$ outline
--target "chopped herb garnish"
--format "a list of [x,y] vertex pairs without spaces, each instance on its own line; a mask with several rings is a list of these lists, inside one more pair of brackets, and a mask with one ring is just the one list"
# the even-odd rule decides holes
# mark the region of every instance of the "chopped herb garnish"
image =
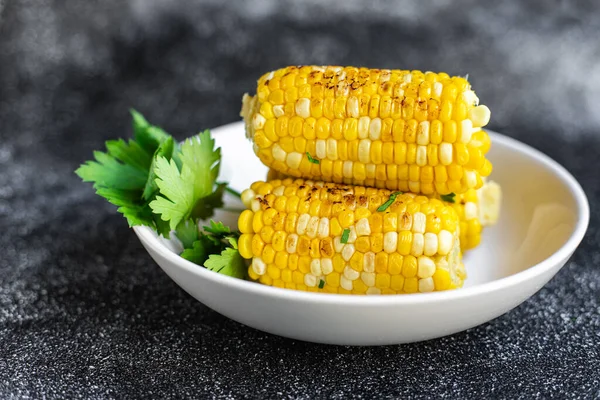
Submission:
[[347,243],[349,238],[350,231],[351,230],[347,228],[343,231],[340,242],[343,243]]
[[314,164],[320,164],[320,160],[312,157],[309,152],[306,152],[306,154],[308,158],[309,162],[313,163]]
[[325,285],[325,281],[321,279],[318,286],[320,288],[318,289],[323,289],[324,285]]
[[392,193],[387,201],[377,208],[378,213],[379,212],[383,212],[387,210],[387,208],[391,206],[395,200],[398,195],[402,194],[402,192],[398,191],[399,192],[394,192]]
[[441,200],[447,202],[451,203],[455,203],[455,199],[456,194],[452,192],[446,195],[441,195]]

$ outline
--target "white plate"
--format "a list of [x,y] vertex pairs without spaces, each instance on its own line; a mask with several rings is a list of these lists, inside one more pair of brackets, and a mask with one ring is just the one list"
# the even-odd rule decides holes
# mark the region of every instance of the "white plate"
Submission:
[[[368,296],[360,296],[311,293],[275,288],[214,273],[185,260],[172,251],[173,246],[146,227],[135,227],[134,230],[152,257],[169,276],[188,293],[217,312],[251,327],[282,336],[313,342],[346,345],[381,345],[420,341],[448,335],[482,324],[512,309],[537,292],[566,262],[581,241],[588,226],[589,208],[584,192],[574,178],[562,167],[539,151],[510,138],[492,133],[493,144],[489,156],[494,165],[493,179],[501,184],[504,194],[500,221],[496,226],[486,229],[480,246],[466,255],[465,260],[469,277],[464,288],[458,290],[425,294]],[[229,182],[233,188],[242,191],[254,181],[265,179],[266,169],[253,154],[250,143],[245,139],[242,122],[226,125],[213,130],[218,146],[222,147],[221,179]],[[224,213],[215,217],[236,226],[236,215]]]

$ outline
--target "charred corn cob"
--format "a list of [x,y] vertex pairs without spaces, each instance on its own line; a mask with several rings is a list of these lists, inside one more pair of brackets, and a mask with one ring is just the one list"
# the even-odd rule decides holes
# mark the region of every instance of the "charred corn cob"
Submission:
[[284,68],[265,74],[259,79],[255,96],[244,95],[241,114],[245,120],[247,136],[253,140],[255,152],[265,165],[289,176],[428,194],[459,194],[482,187],[482,178],[490,174],[493,165],[484,157],[489,147],[489,136],[481,128],[489,122],[490,112],[486,106],[478,105],[479,101],[466,78],[451,77],[444,73],[341,67],[302,66]]
[[[453,203],[448,203],[454,208],[458,216],[460,225],[460,247],[463,252],[477,247],[481,239],[482,228],[496,223],[499,213],[499,209],[501,198],[501,191],[499,185],[491,181],[484,181],[483,187],[479,189],[470,189],[465,193],[452,198]],[[289,178],[284,174],[278,172],[273,169],[269,169],[267,176],[267,181]]]
[[267,285],[307,291],[320,291],[332,293],[375,294],[388,294],[438,291],[460,287],[466,276],[460,253],[458,216],[452,207],[439,200],[412,194],[400,194],[389,190],[289,178],[267,182],[256,182],[242,194],[242,200],[248,208],[239,216],[238,227],[241,233],[238,243],[241,256],[252,261],[248,271],[250,278]]

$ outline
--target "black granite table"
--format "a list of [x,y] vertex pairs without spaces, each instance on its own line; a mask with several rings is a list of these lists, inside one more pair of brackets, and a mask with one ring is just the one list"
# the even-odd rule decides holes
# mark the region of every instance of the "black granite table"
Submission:
[[[440,397],[453,398],[600,398],[600,161],[600,9],[596,1],[569,2],[547,1],[481,3],[476,1],[407,3],[348,1],[333,2],[256,0],[240,2],[151,1],[0,0],[0,398],[31,398],[207,398]],[[529,301],[490,323],[449,337],[416,344],[371,348],[335,347],[298,342],[259,332],[224,318],[188,296],[158,268],[116,211],[71,172],[106,140],[130,134],[128,108],[133,106],[181,139],[205,128],[237,120],[241,93],[252,89],[256,78],[264,71],[288,64],[343,64],[440,70],[458,74],[468,73],[482,101],[494,111],[491,127],[534,146],[562,163],[581,183],[590,200],[593,220],[580,248],[560,273]]]

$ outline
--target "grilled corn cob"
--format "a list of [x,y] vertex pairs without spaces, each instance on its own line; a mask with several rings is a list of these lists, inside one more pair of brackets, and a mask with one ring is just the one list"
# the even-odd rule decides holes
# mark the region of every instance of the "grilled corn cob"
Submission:
[[241,114],[245,120],[247,136],[253,140],[255,152],[265,165],[290,176],[428,194],[460,194],[482,187],[482,178],[490,174],[493,165],[484,157],[489,147],[489,136],[481,128],[489,122],[490,112],[486,106],[478,105],[479,101],[466,78],[450,77],[444,73],[341,67],[302,66],[283,68],[263,75],[258,81],[256,96],[244,95]]
[[385,294],[427,292],[451,289],[462,286],[466,273],[462,264],[458,234],[459,226],[458,216],[452,207],[439,200],[411,194],[400,194],[388,190],[289,178],[267,182],[256,182],[242,194],[242,200],[248,208],[239,216],[238,227],[241,233],[238,243],[241,256],[252,261],[248,271],[250,278],[267,285],[307,291],[320,291],[332,293]]
[[[484,180],[484,186],[477,190],[473,189],[469,189],[466,193],[459,195],[452,199],[455,202],[449,203],[454,208],[458,216],[460,224],[460,246],[462,252],[472,249],[478,246],[481,240],[482,228],[496,223],[499,213],[499,209],[501,198],[501,193],[500,186],[494,182]],[[267,176],[267,181],[289,178],[284,174],[278,172],[273,169],[269,169]]]

